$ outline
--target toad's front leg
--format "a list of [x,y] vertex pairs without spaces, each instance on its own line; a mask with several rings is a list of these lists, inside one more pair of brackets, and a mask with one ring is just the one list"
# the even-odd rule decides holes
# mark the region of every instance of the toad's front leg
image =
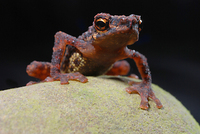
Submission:
[[140,107],[143,109],[148,109],[148,100],[149,98],[153,99],[156,104],[157,108],[161,108],[163,107],[159,99],[157,98],[156,97],[152,90],[151,85],[151,75],[147,61],[147,60],[144,55],[140,54],[140,53],[133,50],[126,49],[126,53],[128,57],[134,59],[135,62],[142,78],[142,82],[139,84],[136,85],[129,83],[133,86],[131,86],[127,88],[126,87],[126,91],[131,94],[132,93],[138,93],[141,97],[141,102]]
[[83,83],[87,82],[88,80],[85,76],[78,72],[72,73],[66,73],[64,74],[60,72],[60,67],[62,59],[63,59],[66,47],[66,45],[76,46],[74,45],[78,44],[81,45],[85,42],[82,42],[78,40],[74,37],[67,34],[63,32],[57,32],[55,36],[55,43],[53,49],[53,53],[51,63],[50,76],[52,77],[48,77],[44,80],[49,81],[55,81],[60,80],[61,82],[61,84],[68,84],[68,80],[78,80]]

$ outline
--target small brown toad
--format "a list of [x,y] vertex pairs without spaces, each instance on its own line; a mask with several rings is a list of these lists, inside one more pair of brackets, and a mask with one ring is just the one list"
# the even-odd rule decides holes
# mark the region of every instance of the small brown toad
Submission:
[[[143,109],[148,109],[148,100],[149,98],[153,99],[159,109],[163,107],[160,101],[156,97],[152,90],[151,85],[151,75],[147,61],[145,56],[134,50],[127,49],[127,45],[131,45],[137,41],[138,41],[140,29],[140,25],[142,21],[140,16],[132,14],[128,16],[124,16],[112,15],[105,13],[98,13],[94,18],[93,25],[89,27],[87,31],[77,38],[67,34],[63,32],[57,32],[55,35],[55,43],[53,49],[53,53],[51,63],[47,62],[40,62],[34,61],[29,65],[27,67],[27,72],[29,76],[35,77],[43,81],[61,81],[61,84],[68,84],[68,80],[78,80],[83,83],[87,82],[89,80],[83,75],[90,76],[96,76],[104,74],[108,74],[123,75],[127,74],[130,68],[128,64],[122,60],[126,58],[130,58],[135,61],[139,71],[142,78],[142,82],[138,84],[134,84],[130,82],[131,86],[124,89],[129,93],[138,93],[141,97],[141,102],[140,107]],[[31,81],[26,85],[30,85],[36,83]]]

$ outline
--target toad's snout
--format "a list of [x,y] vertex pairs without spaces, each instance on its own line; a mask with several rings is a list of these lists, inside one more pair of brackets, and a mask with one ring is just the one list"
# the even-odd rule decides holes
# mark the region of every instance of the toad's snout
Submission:
[[141,16],[132,14],[126,17],[127,16],[121,16],[120,20],[120,24],[123,25],[125,25],[129,28],[135,30],[141,31],[141,25],[142,23]]

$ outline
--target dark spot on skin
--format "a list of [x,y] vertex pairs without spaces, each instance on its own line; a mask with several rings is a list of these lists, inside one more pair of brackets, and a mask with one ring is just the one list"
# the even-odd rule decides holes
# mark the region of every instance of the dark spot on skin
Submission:
[[80,61],[77,57],[74,61],[74,63],[77,67],[78,65],[79,67]]
[[73,67],[72,67],[70,68],[69,68],[71,72],[73,71]]
[[146,74],[149,74],[149,69],[147,69],[143,72]]
[[151,80],[151,78],[149,77],[145,77],[144,80],[150,82]]

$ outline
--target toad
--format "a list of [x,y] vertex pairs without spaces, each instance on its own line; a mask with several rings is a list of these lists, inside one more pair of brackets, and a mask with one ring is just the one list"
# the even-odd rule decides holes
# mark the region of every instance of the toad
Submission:
[[[151,84],[152,79],[146,57],[135,50],[131,50],[126,47],[129,45],[131,45],[137,41],[139,37],[139,33],[141,30],[140,26],[142,22],[141,16],[132,14],[128,16],[120,15],[121,16],[115,15],[113,16],[109,14],[105,13],[98,13],[94,18],[93,25],[88,28],[88,31],[85,32],[77,38],[65,33],[60,31],[55,34],[55,40],[51,62],[42,62],[34,61],[29,65],[27,66],[27,70],[28,75],[39,79],[44,82],[55,81],[59,81],[63,84],[68,84],[68,80],[77,80],[83,83],[87,82],[89,80],[84,76],[96,76],[104,74],[121,75],[127,74],[130,68],[129,64],[122,59],[129,58],[134,60],[142,78],[141,82],[136,84],[133,82],[129,82],[130,86],[125,89],[129,94],[138,93],[141,97],[141,102],[140,107],[143,109],[148,109],[149,105],[148,102],[150,98],[156,103],[157,108],[163,108],[162,104],[152,91]],[[35,84],[36,82],[30,81],[27,85]]]

